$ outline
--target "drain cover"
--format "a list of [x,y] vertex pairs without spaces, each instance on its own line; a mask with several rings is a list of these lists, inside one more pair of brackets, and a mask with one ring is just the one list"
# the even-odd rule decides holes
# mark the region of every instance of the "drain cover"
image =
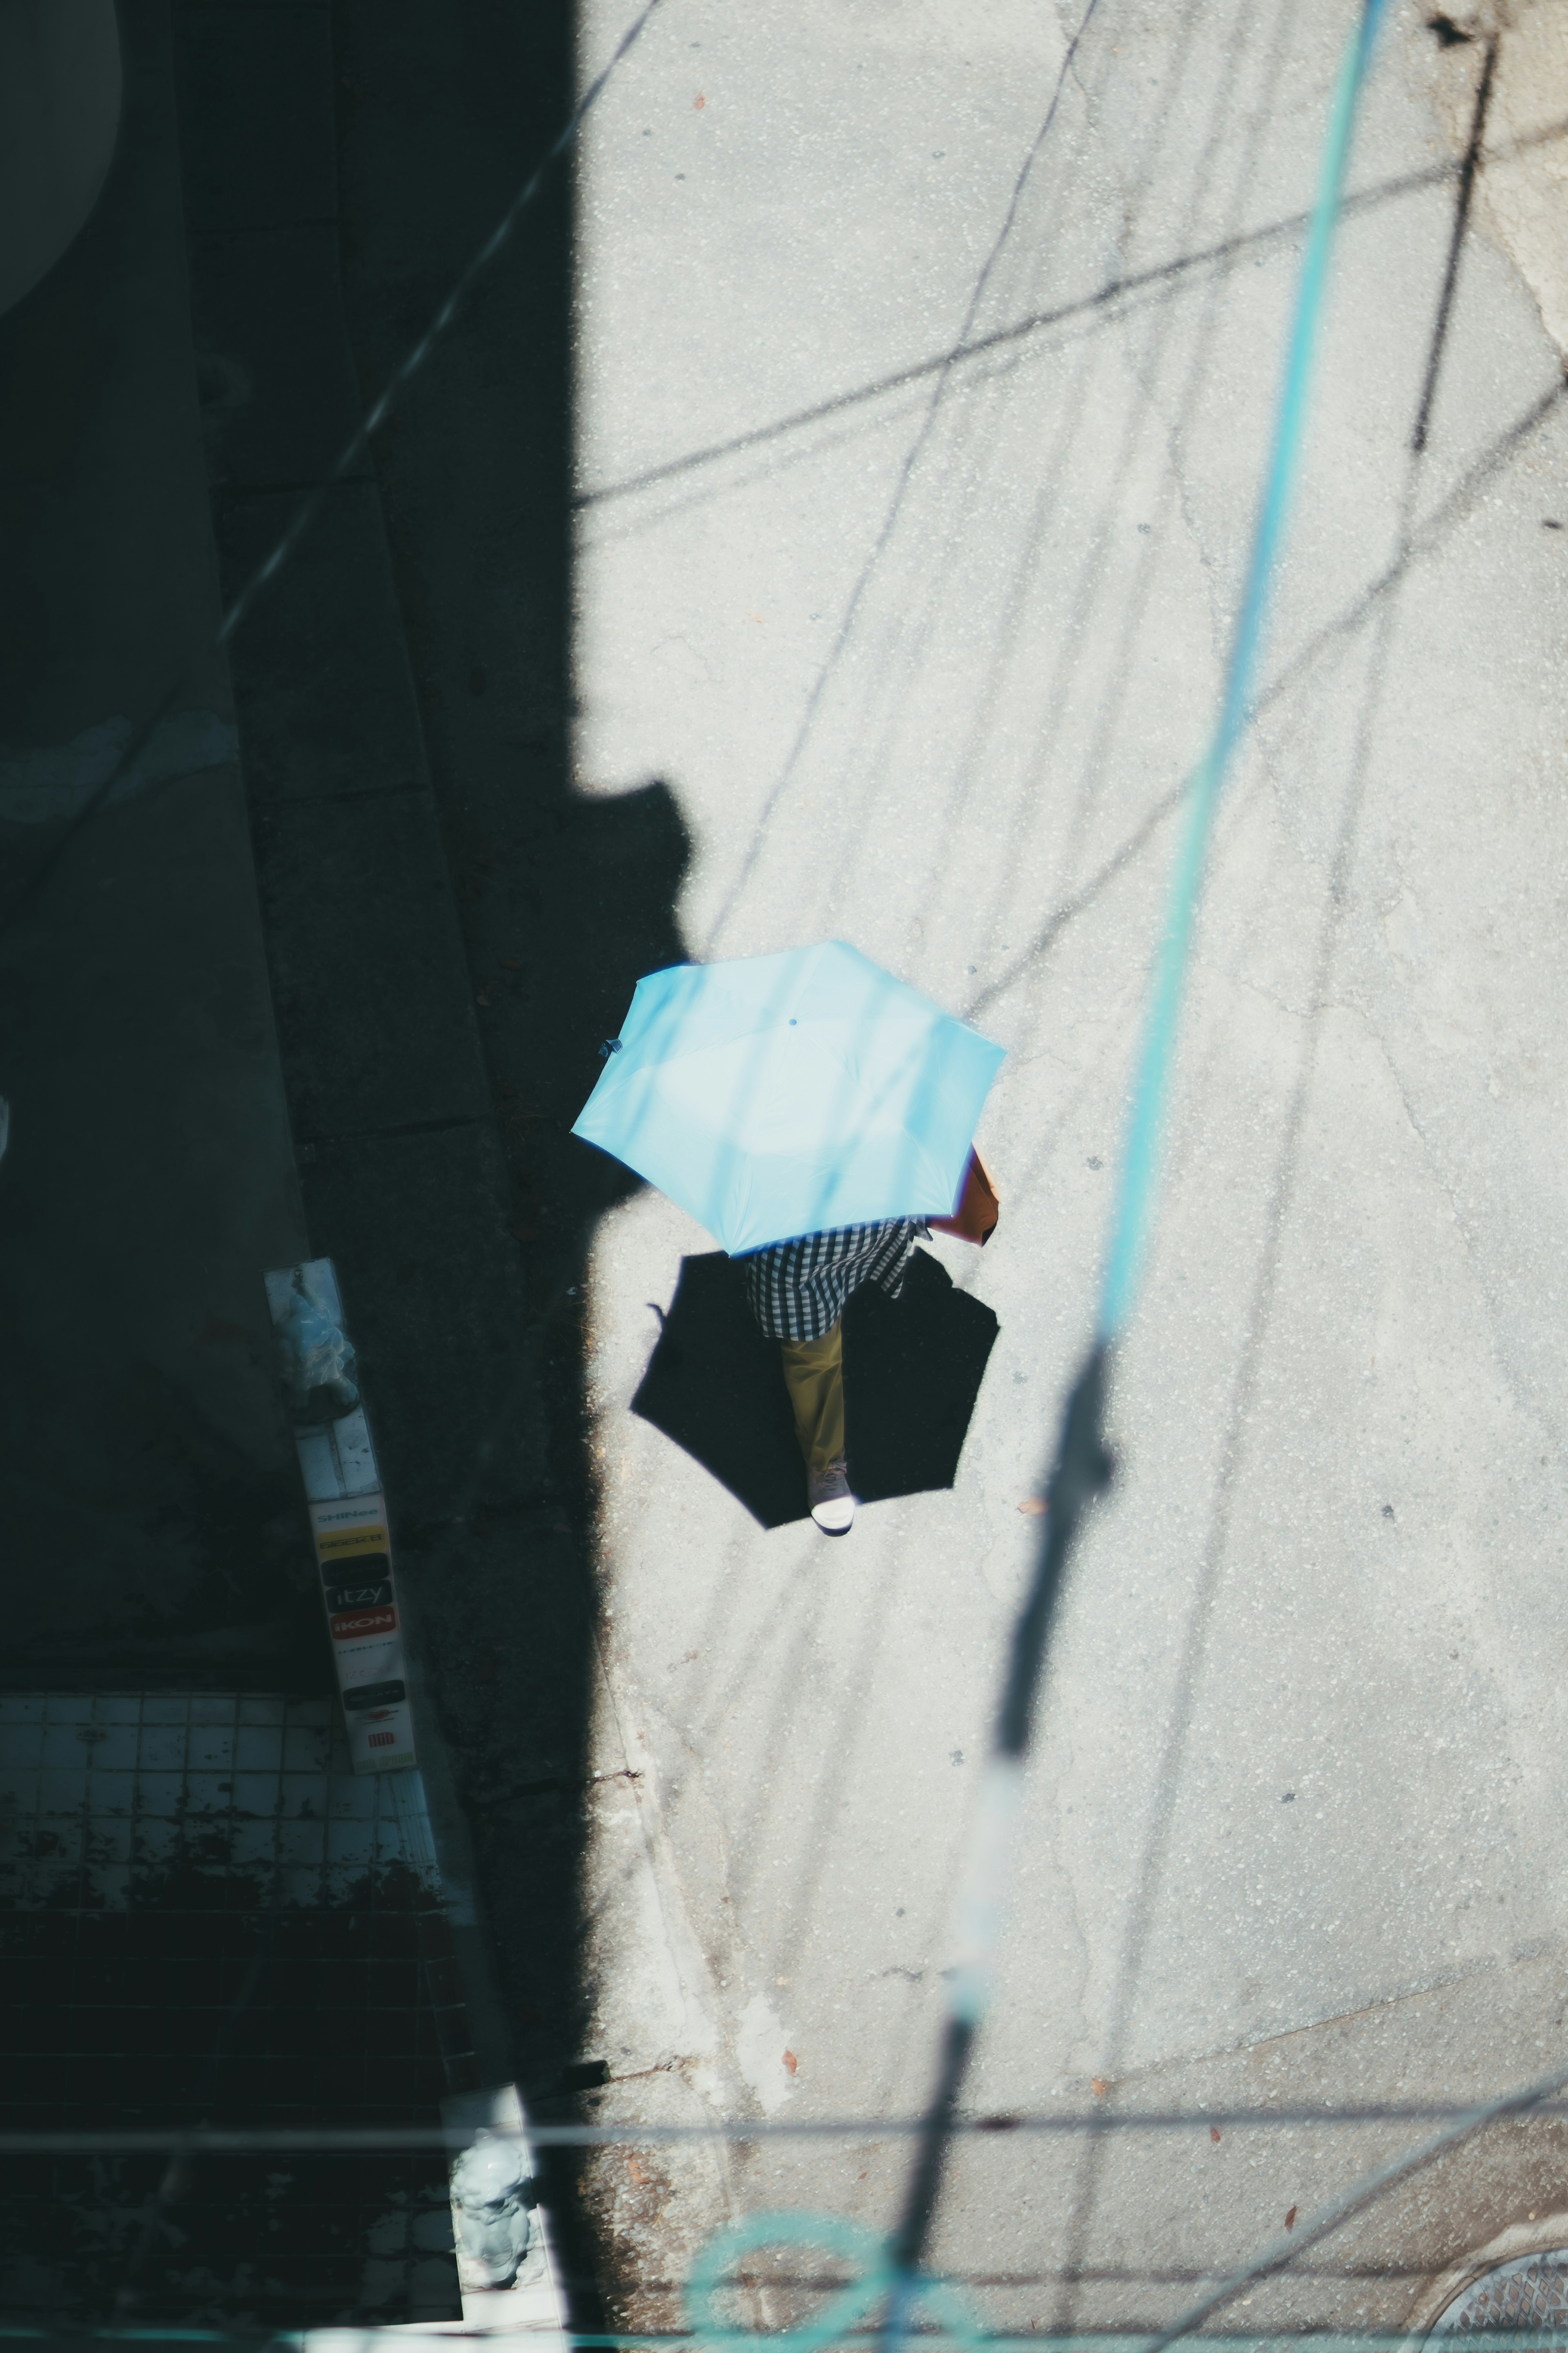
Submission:
[[1483,2273],[1445,2308],[1428,2333],[1426,2343],[1433,2346],[1447,2337],[1470,2331],[1528,2328],[1542,2332],[1537,2340],[1542,2353],[1568,2352],[1568,2249],[1555,2249],[1518,2257]]

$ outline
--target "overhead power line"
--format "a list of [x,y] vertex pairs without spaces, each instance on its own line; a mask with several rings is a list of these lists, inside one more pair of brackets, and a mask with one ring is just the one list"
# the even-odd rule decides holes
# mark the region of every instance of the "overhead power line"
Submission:
[[[1148,2331],[1032,2331],[1017,2333],[921,2328],[915,2338],[922,2353],[1149,2353],[1151,2341]],[[1410,2353],[1409,2331],[1338,2329],[1261,2331],[1250,2327],[1243,2333],[1202,2340],[1206,2345],[1235,2348],[1235,2353]],[[579,2348],[617,2348],[617,2353],[635,2353],[643,2347],[668,2348],[671,2353],[710,2353],[711,2340],[702,2332],[638,2332],[573,2333],[571,2344]],[[1558,2353],[1563,2336],[1561,2326],[1493,2330],[1464,2328],[1463,2353]],[[854,2328],[837,2331],[835,2345],[874,2345],[879,2340],[874,2329]],[[782,2341],[776,2332],[735,2330],[729,2339],[733,2347],[753,2340],[759,2348]]]
[[[634,474],[580,490],[572,500],[575,509],[589,510],[624,500],[783,439],[953,369],[1007,351],[1055,328],[1166,288],[1173,291],[1248,252],[1288,244],[1308,228],[1313,215],[1299,211],[1143,268],[1117,273],[1086,293],[1065,300],[939,351],[868,382],[840,392],[707,446],[658,462]],[[1432,164],[1349,193],[1342,202],[1342,219],[1458,181],[1462,186],[1483,166],[1503,163],[1568,137],[1568,119],[1468,153],[1465,158]]]
[[[1524,2114],[1568,2084],[1568,2069],[1564,2067],[1530,2085],[1475,2107],[1423,2144],[1408,2150],[1355,2183],[1283,2235],[1271,2241],[1250,2263],[1197,2299],[1178,2319],[1146,2342],[1142,2353],[1163,2353],[1164,2348],[1191,2334],[1249,2287],[1290,2263],[1297,2255],[1341,2227],[1391,2189],[1479,2130],[1506,2116]],[[1465,2331],[1465,2344],[1471,2344],[1470,2331]]]
[[[0,2156],[104,2155],[451,2149],[468,2147],[473,2128],[435,2126],[205,2126],[189,2127],[0,2128]],[[1310,2128],[1463,2121],[1474,2130],[1475,2105],[1428,2103],[1365,2103],[1342,2105],[1207,2107],[1196,2110],[1083,2110],[954,2117],[948,2127],[954,2138],[1041,2137]],[[503,2125],[485,2127],[490,2137],[515,2137],[537,2147],[658,2147],[710,2143],[871,2142],[910,2139],[928,2128],[924,2116],[813,2119],[724,2118],[700,2124],[531,2124],[512,2135]],[[1568,2100],[1510,2094],[1495,2110],[1500,2116],[1527,2108],[1534,2117],[1568,2116]]]
[[1288,348],[1273,436],[1213,735],[1189,796],[1148,1008],[1094,1339],[1064,1408],[1060,1437],[1047,1487],[1047,1512],[1035,1576],[1015,1629],[990,1757],[982,1780],[961,1903],[960,1961],[952,1977],[937,2076],[892,2244],[883,2335],[897,2345],[922,2293],[920,2279],[958,2102],[979,2030],[990,2005],[1019,1792],[1053,1614],[1079,1523],[1112,1473],[1102,1429],[1110,1355],[1129,1320],[1140,1282],[1151,1224],[1161,1142],[1192,934],[1216,802],[1251,706],[1268,603],[1304,437],[1310,377],[1353,129],[1384,0],[1365,0],[1335,90]]

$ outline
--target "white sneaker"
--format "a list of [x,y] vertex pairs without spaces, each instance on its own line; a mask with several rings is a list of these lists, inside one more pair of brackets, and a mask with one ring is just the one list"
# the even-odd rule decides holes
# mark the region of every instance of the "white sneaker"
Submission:
[[854,1518],[855,1502],[847,1482],[846,1458],[840,1457],[828,1463],[821,1472],[807,1471],[807,1487],[811,1515],[822,1533],[839,1537],[848,1532]]

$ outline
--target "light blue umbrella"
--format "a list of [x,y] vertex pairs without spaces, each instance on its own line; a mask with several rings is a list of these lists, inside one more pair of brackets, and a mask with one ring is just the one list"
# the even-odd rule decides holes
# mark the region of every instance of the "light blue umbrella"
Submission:
[[846,944],[833,942],[778,955],[668,969],[639,979],[619,1039],[573,1132],[621,1160],[696,1217],[732,1256],[808,1232],[905,1216],[944,1217],[955,1212],[977,1117],[1005,1051]]

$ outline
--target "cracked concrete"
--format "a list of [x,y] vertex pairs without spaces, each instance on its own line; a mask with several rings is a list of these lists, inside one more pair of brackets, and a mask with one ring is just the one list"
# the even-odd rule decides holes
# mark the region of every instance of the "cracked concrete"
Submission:
[[1469,137],[1475,94],[1489,39],[1498,39],[1498,59],[1486,130],[1486,150],[1494,156],[1479,176],[1479,209],[1482,224],[1513,261],[1535,297],[1543,323],[1561,349],[1568,352],[1568,160],[1559,132],[1568,119],[1568,8],[1562,0],[1481,0],[1481,5],[1457,5],[1448,20],[1460,39],[1407,41],[1406,54],[1411,79],[1433,105],[1453,150],[1462,153]]
[[[836,1548],[795,1525],[763,1534],[729,1493],[629,1409],[698,1229],[647,1193],[602,1220],[591,1269],[607,1676],[648,1784],[606,1802],[598,1845],[603,2020],[664,2017],[637,1950],[648,1873],[679,1906],[702,2047],[680,2096],[760,2120],[908,2114],[927,2089],[971,1798],[1058,1402],[1089,1330],[1137,1028],[1173,836],[1161,821],[1203,746],[1243,568],[1301,240],[1251,233],[1311,206],[1325,110],[1352,12],[1100,0],[1028,174],[1071,28],[1024,7],[765,5],[742,19],[700,0],[650,35],[584,140],[578,776],[589,794],[667,779],[694,845],[679,913],[690,953],[750,954],[836,931],[981,1022],[1010,1050],[980,1134],[1005,1209],[985,1255],[932,1247],[1002,1323],[953,1490],[874,1505]],[[1420,473],[1408,469],[1453,225],[1455,132],[1475,45],[1437,43],[1411,6],[1394,11],[1351,174],[1372,199],[1345,220],[1260,715],[1222,806],[1186,1013],[1159,1234],[1145,1298],[1115,1371],[1116,1489],[1084,1544],[1059,1619],[1025,1809],[1001,1998],[971,2092],[978,2111],[1088,2105],[1312,2105],[1468,2097],[1544,2068],[1562,2048],[1565,1591],[1561,1128],[1568,1050],[1559,945],[1568,865],[1566,416],[1546,283],[1511,215],[1484,213],[1464,247]],[[996,2327],[1159,2323],[1192,2289],[1398,2145],[1394,2123],[965,2144],[937,2248]],[[1458,2156],[1247,2308],[1248,2319],[1400,2324],[1430,2280],[1499,2230],[1564,2206],[1561,2126],[1544,2121]],[[798,2203],[889,2222],[906,2152],[878,2142],[737,2146],[729,2174],[683,2187],[679,2248],[738,2209]],[[1226,257],[1024,341],[1004,368],[958,365],[803,424],[786,421],[994,328],[1221,242]],[[1557,16],[1503,31],[1499,122],[1526,122],[1520,77]],[[626,2083],[603,2095],[617,2116],[660,2114]],[[617,20],[592,7],[584,55],[603,56]],[[639,1844],[624,1818],[654,1803],[658,1837]],[[650,2021],[627,2048],[677,2047]]]

